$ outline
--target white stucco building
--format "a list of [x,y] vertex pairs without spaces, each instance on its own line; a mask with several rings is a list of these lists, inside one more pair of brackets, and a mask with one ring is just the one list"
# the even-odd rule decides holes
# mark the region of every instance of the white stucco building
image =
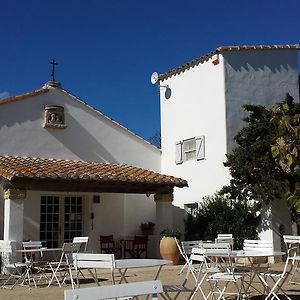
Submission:
[[[52,246],[61,245],[63,241],[69,241],[75,235],[90,235],[89,250],[99,252],[98,235],[112,234],[116,236],[140,233],[139,226],[142,222],[152,221],[156,223],[156,233],[167,227],[182,228],[183,220],[182,208],[201,201],[203,196],[211,195],[229,182],[230,173],[223,165],[226,156],[234,147],[233,137],[242,128],[243,104],[258,104],[270,106],[282,100],[287,92],[299,101],[298,63],[297,54],[300,45],[283,45],[279,46],[244,46],[220,47],[210,53],[158,76],[160,88],[162,149],[158,149],[123,126],[101,113],[59,86],[57,82],[50,82],[41,88],[31,92],[0,101],[0,168],[2,195],[0,202],[0,239],[20,241],[30,239],[34,240],[45,239]],[[272,213],[269,209],[265,214],[269,226],[260,230],[261,237],[274,240],[275,248],[280,247],[280,228],[284,225],[288,234],[290,227],[290,219],[287,209],[279,202],[274,205]]]
[[171,215],[156,221],[156,215],[161,215],[171,206],[173,187],[182,187],[188,184],[172,177],[159,175],[161,151],[148,142],[63,89],[57,82],[49,82],[42,87],[34,91],[0,101],[0,161],[1,187],[5,191],[0,198],[0,237],[7,241],[38,240],[46,240],[49,247],[57,247],[65,241],[72,241],[73,236],[89,236],[89,250],[99,253],[99,236],[113,234],[116,239],[123,235],[141,234],[140,224],[151,221],[155,223],[157,231],[173,226]]
[[[208,54],[180,66],[159,76],[161,112],[161,127],[162,145],[161,172],[184,178],[189,182],[189,189],[175,190],[173,204],[181,207],[201,201],[202,197],[213,194],[223,186],[229,183],[230,177],[229,170],[222,165],[226,160],[225,154],[230,152],[234,147],[234,136],[243,126],[242,119],[244,115],[242,104],[257,104],[269,107],[285,99],[286,92],[292,95],[299,102],[298,60],[298,53],[299,45],[278,45],[276,46],[242,46],[220,47]],[[271,226],[267,229],[262,229],[260,234],[262,238],[271,239],[277,239],[280,225],[285,225],[288,233],[290,229],[290,219],[286,208],[282,208],[280,203],[275,203],[276,209],[269,217]]]

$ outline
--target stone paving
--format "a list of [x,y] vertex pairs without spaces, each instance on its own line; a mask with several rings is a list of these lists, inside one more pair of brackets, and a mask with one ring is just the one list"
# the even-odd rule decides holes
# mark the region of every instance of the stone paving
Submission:
[[[0,289],[0,299],[3,300],[7,299],[12,300],[29,300],[42,299],[44,300],[63,299],[64,295],[63,291],[66,289],[71,289],[71,285],[67,283],[67,284],[60,288],[55,284],[48,288],[43,286],[37,288],[31,287],[17,286],[12,290],[4,289]],[[180,284],[184,281],[185,274],[178,275],[181,266],[164,266],[159,277],[163,284]],[[152,280],[155,276],[157,269],[156,267],[128,270],[127,279],[129,282],[133,282],[147,280]],[[285,283],[284,288],[292,299],[300,299],[300,285]],[[111,284],[110,276],[109,272],[101,271],[99,273],[99,278],[101,278],[101,285]],[[87,275],[87,278],[81,280],[81,288],[92,286],[96,285]],[[259,300],[264,298],[258,292],[253,290],[250,295],[251,300]],[[272,269],[278,270],[282,270],[283,266],[283,262],[278,264],[272,265]],[[176,299],[187,299],[190,293],[183,293]],[[194,281],[190,275],[187,285],[189,287],[193,287]],[[208,292],[209,286],[206,282],[203,289]],[[203,299],[199,292],[194,299]],[[298,275],[293,278],[300,283],[300,276]],[[260,290],[260,285],[256,283],[255,286]]]

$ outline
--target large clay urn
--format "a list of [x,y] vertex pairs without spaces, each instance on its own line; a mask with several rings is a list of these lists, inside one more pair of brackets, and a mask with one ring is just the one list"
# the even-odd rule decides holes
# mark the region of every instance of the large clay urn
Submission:
[[180,253],[178,248],[174,237],[168,237],[164,236],[160,241],[160,253],[162,258],[167,260],[171,260],[173,262],[173,266],[174,265],[178,264],[180,257]]

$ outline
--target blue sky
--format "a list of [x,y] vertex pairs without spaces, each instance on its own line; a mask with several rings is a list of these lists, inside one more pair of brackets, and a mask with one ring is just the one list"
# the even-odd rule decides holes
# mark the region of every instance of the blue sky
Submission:
[[243,44],[292,44],[300,42],[300,0],[250,0],[213,1],[143,0],[86,0],[52,1],[36,0],[0,0],[0,36],[1,40],[0,55],[0,97],[6,95],[15,95],[38,88],[50,79],[51,71],[49,61],[54,57],[59,63],[56,74],[57,80],[61,82],[64,88],[143,137],[147,138],[153,135],[160,128],[159,95],[157,88],[150,83],[150,76],[153,71],[162,73],[209,52],[222,45]]

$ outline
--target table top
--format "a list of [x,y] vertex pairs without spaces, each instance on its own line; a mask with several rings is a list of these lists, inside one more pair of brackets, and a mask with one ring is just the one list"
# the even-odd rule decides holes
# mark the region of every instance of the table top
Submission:
[[162,266],[172,264],[172,261],[168,260],[160,259],[119,259],[115,260],[115,268],[119,269],[124,268],[134,268],[143,267]]
[[[254,250],[253,251],[237,250],[232,250],[234,251],[230,251],[229,256],[232,257],[238,258],[257,257],[264,257],[269,256],[267,257],[277,256],[281,256],[286,254],[285,252],[281,251],[270,251],[270,252]],[[223,252],[225,251],[219,253],[215,250],[210,252],[209,249],[208,249],[206,253],[208,256],[221,257],[228,257],[228,253]]]
[[15,250],[15,252],[25,253],[32,252],[40,252],[55,251],[60,251],[63,249],[61,248],[49,248],[44,247],[40,248],[26,249],[19,250],[21,249],[19,249]]

